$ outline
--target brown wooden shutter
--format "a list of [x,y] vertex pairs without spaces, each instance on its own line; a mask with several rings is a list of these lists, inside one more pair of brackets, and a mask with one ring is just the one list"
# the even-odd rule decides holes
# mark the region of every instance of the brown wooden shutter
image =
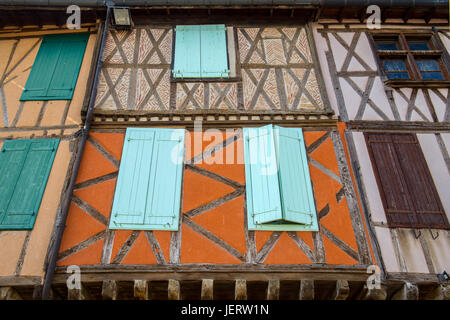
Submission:
[[366,133],[366,139],[375,174],[388,221],[389,226],[394,227],[432,228],[449,229],[449,225],[425,159],[415,134],[400,134]]

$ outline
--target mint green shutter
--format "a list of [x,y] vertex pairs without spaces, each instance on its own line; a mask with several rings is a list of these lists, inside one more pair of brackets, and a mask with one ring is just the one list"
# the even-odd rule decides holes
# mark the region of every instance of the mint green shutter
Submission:
[[227,43],[226,38],[226,29],[225,25],[201,25],[201,76],[205,78],[228,77]]
[[44,37],[34,63],[20,100],[68,100],[72,99],[73,94],[84,54],[86,45],[90,34],[62,34],[60,35],[49,35]]
[[312,225],[315,220],[315,206],[307,159],[306,151],[303,139],[302,128],[286,128],[275,126],[274,131],[275,141],[278,157],[279,175],[280,191],[283,210],[283,219],[290,222],[298,223],[308,225]]
[[184,130],[176,129],[160,129],[156,131],[154,150],[152,160],[152,165],[149,184],[148,199],[144,224],[153,229],[168,230],[178,230],[181,193],[181,188],[183,164],[184,138]]
[[110,229],[136,229],[159,230],[177,230],[178,224],[181,188],[182,160],[179,164],[173,165],[171,157],[173,153],[182,153],[184,149],[184,129],[177,129],[128,128],[126,134],[113,205],[110,224]]
[[251,224],[260,224],[275,221],[282,219],[282,214],[277,172],[277,165],[272,125],[259,128],[244,128],[245,175],[246,180],[247,213]]
[[[2,153],[0,163],[3,172],[6,170],[11,170],[12,174],[6,181],[1,180],[2,189],[7,188],[3,182],[10,182],[9,189],[4,193],[8,196],[2,202],[2,210],[6,210],[0,216],[0,229],[32,229],[38,212],[57,149],[59,143],[59,139],[37,139],[35,140],[19,140],[5,141]],[[7,154],[5,162],[3,158],[3,154]],[[16,174],[20,169],[20,175]],[[6,206],[4,202],[8,202]]]
[[126,133],[119,172],[112,209],[110,228],[121,229],[132,229],[143,225],[145,214],[146,197],[148,189],[148,184],[150,173],[154,143],[155,132],[151,130],[129,128]]
[[173,76],[177,78],[201,78],[201,54],[200,50],[201,46],[200,39],[200,26],[176,26],[175,41],[175,54],[173,72]]

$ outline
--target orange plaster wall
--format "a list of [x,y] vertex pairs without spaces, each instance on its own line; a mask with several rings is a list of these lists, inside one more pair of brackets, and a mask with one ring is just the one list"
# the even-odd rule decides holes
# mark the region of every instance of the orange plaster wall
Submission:
[[[338,203],[336,195],[342,186],[310,163],[310,171],[318,213],[327,203],[331,211],[320,221],[322,225],[356,251],[357,247],[346,199],[344,198]],[[244,195],[239,197],[191,218],[194,223],[221,239],[245,257],[247,250],[244,204]],[[180,263],[197,263],[239,264],[243,262],[184,223],[181,227],[181,242]],[[234,189],[230,186],[213,179],[187,169],[184,172],[182,208],[186,212],[231,193]],[[72,202],[60,251],[64,252],[79,243],[98,233],[106,230],[106,226],[98,222]],[[265,264],[311,264],[312,262],[284,231],[263,262]],[[111,179],[102,183],[75,191],[75,195],[88,203],[106,217],[110,214],[116,179]],[[118,170],[88,142],[77,179],[77,184]],[[157,263],[156,255],[146,238],[145,233],[140,231],[133,245],[120,264],[152,265]],[[231,164],[218,164],[207,158],[203,163],[194,163],[199,167],[227,178],[245,185],[245,167],[243,163]],[[59,265],[82,264],[99,264],[104,240],[102,239],[90,246],[59,261]],[[339,172],[331,137],[309,155],[338,176]],[[94,133],[90,135],[112,155],[119,160],[123,143],[124,134],[116,133]],[[322,234],[327,264],[352,265],[359,264]],[[115,233],[110,262],[114,261],[124,244],[129,241],[133,231],[118,229]],[[157,240],[166,264],[170,261],[170,244],[172,232],[154,231],[153,234]],[[192,136],[186,135],[186,145],[190,152],[189,159],[221,141],[208,141],[195,152]],[[273,232],[259,231],[254,233],[257,253],[261,249]],[[237,158],[237,149],[242,148],[242,139],[241,138],[213,156],[216,160],[225,157],[227,150],[233,148]],[[308,146],[326,133],[305,131],[305,141]],[[298,236],[314,251],[313,237],[311,232],[297,232]],[[223,133],[224,140],[232,135]]]

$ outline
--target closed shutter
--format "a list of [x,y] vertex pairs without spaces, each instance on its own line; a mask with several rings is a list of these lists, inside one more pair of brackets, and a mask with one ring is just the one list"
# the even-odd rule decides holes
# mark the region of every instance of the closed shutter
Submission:
[[448,224],[432,179],[416,137],[411,134],[398,134],[366,133],[369,152],[385,210],[389,226],[394,227],[425,227],[448,228]]
[[175,43],[175,55],[173,72],[173,76],[177,78],[201,78],[201,47],[200,26],[176,26]]
[[71,99],[76,86],[79,70],[80,70],[86,46],[89,36],[88,34],[73,34],[68,37],[64,36],[61,40],[62,45],[60,57],[56,66],[47,94],[48,99]]
[[174,78],[211,78],[228,77],[229,73],[228,66],[228,59],[226,35],[226,29],[225,25],[194,25],[190,26],[177,26],[175,37],[175,54],[173,72]]
[[90,34],[64,34],[62,35],[49,35],[44,37],[23,92],[20,100],[68,100],[72,99],[73,94],[84,54],[86,45]]
[[307,157],[301,128],[286,128],[275,126],[274,132],[275,134],[275,142],[278,158],[280,191],[283,210],[283,219],[287,221],[307,225],[311,225],[316,224],[314,197],[309,172]]
[[110,225],[110,229],[173,230],[177,230],[180,204],[181,184],[181,179],[183,163],[175,156],[184,153],[184,129],[158,129],[130,128],[127,129],[113,205]]
[[155,141],[149,185],[148,195],[148,199],[144,224],[153,229],[170,230],[178,230],[181,193],[181,188],[183,164],[184,138],[185,135],[184,130],[161,129],[156,131]]
[[247,195],[247,213],[255,225],[283,219],[282,215],[280,193],[278,181],[276,153],[273,136],[273,127],[271,125],[259,128],[244,128],[245,168]]
[[[7,197],[2,195],[1,207],[4,212],[0,217],[0,229],[32,229],[38,212],[59,142],[59,139],[40,139],[36,140],[28,140],[6,141],[2,151],[0,163],[3,173],[8,170],[12,173],[6,173],[8,177],[1,181],[2,189],[7,189],[5,193]],[[10,183],[10,185],[4,185],[4,183]]]
[[229,72],[228,67],[227,52],[226,29],[225,25],[203,25],[201,28],[201,76],[204,78],[212,78],[227,77]]
[[407,183],[413,204],[417,214],[419,226],[424,227],[445,228],[449,227],[448,222],[430,172],[416,136],[411,134],[393,135],[393,139],[401,166]]

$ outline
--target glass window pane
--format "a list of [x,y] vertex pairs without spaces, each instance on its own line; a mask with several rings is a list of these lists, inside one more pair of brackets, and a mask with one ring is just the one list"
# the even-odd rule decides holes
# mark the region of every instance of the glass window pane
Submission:
[[389,79],[408,79],[410,78],[408,73],[406,72],[399,72],[391,73],[393,72],[388,72],[387,75]]
[[416,60],[417,65],[420,71],[440,71],[439,65],[438,64],[436,60]]
[[394,42],[377,42],[376,45],[378,50],[398,50],[397,44]]
[[408,42],[408,43],[410,50],[430,50],[430,49],[427,42]]
[[422,78],[425,80],[444,80],[443,74],[440,72],[421,72]]
[[404,61],[402,60],[384,60],[383,62],[385,70],[388,71],[407,71],[406,65]]

